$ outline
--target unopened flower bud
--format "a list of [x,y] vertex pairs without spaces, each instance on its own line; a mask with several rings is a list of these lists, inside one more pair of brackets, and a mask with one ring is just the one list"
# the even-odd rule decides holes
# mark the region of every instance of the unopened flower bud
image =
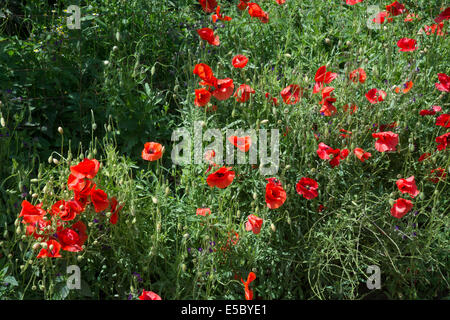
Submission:
[[59,164],[59,160],[54,158],[53,161],[54,164],[58,165]]
[[57,129],[60,134],[63,135],[64,133],[64,131],[62,127],[58,127],[58,129]]
[[53,161],[53,157],[51,156],[49,156],[48,161],[49,164],[50,162],[50,165]]
[[276,228],[274,224],[272,223],[271,222],[271,226],[270,226],[272,231],[275,232],[276,230]]
[[158,199],[156,197],[152,196],[152,201],[155,205],[156,204],[158,203]]
[[0,119],[0,123],[2,127],[5,127],[6,125],[5,119],[2,117]]

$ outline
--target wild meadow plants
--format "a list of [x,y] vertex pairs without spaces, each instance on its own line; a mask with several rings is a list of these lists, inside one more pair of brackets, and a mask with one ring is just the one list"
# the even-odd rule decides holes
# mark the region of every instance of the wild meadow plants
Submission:
[[[450,12],[446,1],[293,0],[227,1],[64,0],[53,6],[45,2],[7,1],[0,9],[0,232],[0,298],[5,299],[390,299],[448,299],[449,241],[449,103],[450,77],[448,27]],[[80,28],[68,28],[69,5],[80,8]],[[369,284],[373,267],[381,272],[376,289]]]

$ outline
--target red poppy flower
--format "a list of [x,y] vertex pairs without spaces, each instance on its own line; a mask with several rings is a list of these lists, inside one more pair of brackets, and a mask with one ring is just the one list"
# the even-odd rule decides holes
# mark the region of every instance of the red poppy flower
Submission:
[[365,95],[367,99],[371,104],[375,104],[384,100],[386,96],[387,95],[385,91],[376,89],[377,88],[372,88],[374,89],[370,89]]
[[332,103],[336,101],[336,98],[332,97],[326,97],[324,103],[319,112],[323,115],[326,116],[330,116],[334,115],[337,111],[336,107],[332,104]]
[[266,23],[268,22],[269,18],[267,13],[263,11],[259,5],[255,3],[248,3],[248,12],[251,17],[253,17],[258,18],[261,22]]
[[434,20],[437,23],[441,23],[442,21],[450,19],[450,7],[447,7],[444,11],[439,14]]
[[450,126],[450,114],[442,114],[436,118],[436,126],[441,126],[445,128],[449,128]]
[[223,189],[229,186],[233,181],[235,177],[235,172],[231,171],[231,167],[222,167],[215,172],[210,174],[207,178],[207,184],[211,187],[217,187],[221,189]]
[[109,207],[110,203],[109,203],[107,194],[102,190],[100,189],[96,189],[95,190],[96,186],[95,183],[92,189],[90,196],[91,196],[91,200],[97,213],[107,209]]
[[118,220],[118,214],[121,209],[122,209],[124,205],[123,205],[119,207],[118,204],[119,204],[116,198],[114,197],[113,196],[110,200],[110,208],[111,212],[110,221],[111,224],[116,224]]
[[293,105],[297,103],[302,96],[303,94],[303,89],[298,85],[294,84],[288,86],[281,91],[281,95],[283,99],[284,103],[288,104],[289,105]]
[[318,150],[316,151],[320,159],[327,160],[331,159],[330,158],[328,152],[328,150],[332,150],[333,149],[322,142],[318,144]]
[[239,10],[245,10],[248,6],[248,2],[251,0],[240,0],[240,2],[237,6]]
[[446,149],[450,141],[450,132],[447,133],[442,135],[436,138],[436,143],[438,143],[437,149],[440,151]]
[[363,68],[359,68],[354,70],[350,73],[349,77],[351,81],[356,82],[364,83],[366,80],[367,76],[365,71]]
[[255,92],[255,90],[250,87],[251,86],[245,84],[241,84],[237,90],[234,95],[236,97],[236,101],[238,102],[245,103],[250,98],[250,94],[254,94]]
[[395,2],[390,5],[387,5],[386,7],[386,11],[392,16],[397,16],[403,14],[406,10],[403,4],[398,3],[400,2],[394,1]]
[[249,60],[246,56],[242,55],[235,55],[232,60],[232,64],[234,67],[235,68],[244,68],[247,64]]
[[407,193],[413,198],[417,196],[420,192],[417,188],[414,176],[404,179],[400,179],[396,181],[399,190],[403,193]]
[[199,63],[201,64],[196,64],[192,73],[198,75],[203,82],[199,83],[202,85],[212,86],[216,86],[217,79],[213,74],[212,69],[207,65],[203,63]]
[[[385,22],[385,18],[388,17],[389,17],[389,13],[386,11],[382,11],[378,13],[374,19],[372,19],[373,22],[379,24],[383,24]],[[388,18],[387,20],[388,22],[392,22],[393,20],[392,18]]]
[[337,73],[328,72],[326,71],[326,67],[325,65],[320,67],[317,71],[315,75],[315,84],[313,89],[313,93],[317,93],[321,91],[324,87],[324,83],[327,84],[331,82],[337,77]]
[[239,137],[235,136],[230,136],[228,139],[233,145],[243,152],[247,152],[249,149],[251,145],[252,141],[250,136]]
[[[37,241],[39,238],[44,239],[48,238],[48,234],[52,231],[47,229],[47,227],[51,226],[53,221],[49,220],[40,220],[36,222],[31,224],[27,224],[26,229],[26,235],[29,236],[33,236]],[[37,233],[39,230],[39,234]],[[59,220],[57,223],[58,224]]]
[[230,78],[226,78],[224,79],[218,79],[216,84],[216,88],[212,93],[212,94],[217,100],[221,100],[222,101],[227,99],[233,94],[234,88],[234,84],[232,79]]
[[440,83],[435,83],[435,87],[440,91],[446,92],[450,92],[450,76],[447,75],[443,73],[439,73],[438,75],[438,79]]
[[241,277],[241,281],[244,285],[245,295],[245,299],[248,300],[252,300],[253,298],[253,291],[250,289],[249,288],[250,283],[254,281],[256,278],[256,276],[254,272],[250,272],[248,276],[247,281],[244,282],[244,281]]
[[206,216],[206,214],[212,215],[211,214],[211,212],[210,208],[198,208],[196,211],[196,215]]
[[57,232],[57,237],[60,242],[62,250],[73,252],[78,252],[83,250],[82,245],[84,244],[88,237],[86,233],[86,225],[81,221],[76,222],[78,223],[73,224],[71,228],[66,228],[61,231]]
[[285,3],[286,0],[276,0],[277,4],[281,5]]
[[77,214],[79,214],[83,212],[83,208],[79,202],[75,200],[71,200],[67,201],[63,200],[60,200],[54,204],[53,205],[51,209],[51,214],[54,215],[59,216],[61,220],[66,221],[70,221],[76,218]]
[[434,175],[429,180],[434,183],[436,184],[438,183],[441,178],[441,180],[445,179],[446,175],[447,175],[444,169],[439,167],[440,168],[438,168],[431,170],[431,175]]
[[407,38],[400,38],[402,39],[398,40],[397,45],[400,49],[398,50],[401,52],[405,52],[414,51],[417,49],[416,45],[417,43],[415,39]]
[[217,1],[215,0],[199,0],[199,2],[203,9],[206,13],[210,13],[214,12],[214,8],[215,9],[217,5]]
[[266,187],[266,191],[265,198],[267,206],[271,209],[276,209],[280,207],[286,200],[286,193],[282,186],[280,181],[278,179],[274,178],[267,178],[268,183],[267,183]]
[[248,216],[248,221],[246,222],[245,227],[246,231],[251,231],[255,234],[259,234],[263,223],[263,219],[256,216],[257,215],[252,214]]
[[346,4],[349,5],[354,5],[358,3],[360,3],[364,0],[346,0]]
[[347,104],[343,106],[344,113],[345,112],[349,111],[350,114],[352,114],[356,112],[358,108],[355,104],[351,104],[349,107],[349,104]]
[[424,153],[419,157],[418,161],[421,162],[425,160],[431,156],[431,153]]
[[400,219],[401,218],[412,209],[413,205],[411,201],[402,198],[398,198],[391,209],[391,215],[396,218]]
[[335,88],[333,87],[324,87],[321,92],[322,96],[322,100],[318,103],[320,104],[324,104],[328,97],[329,98],[333,98],[331,97],[330,96],[332,92],[333,92]]
[[96,159],[92,159],[92,160],[86,158],[76,166],[71,166],[70,169],[72,175],[79,179],[87,178],[89,179],[93,179],[99,170],[100,164]]
[[26,200],[23,200],[21,205],[22,207],[19,217],[23,217],[23,222],[26,223],[35,223],[41,220],[45,216],[47,212],[46,211],[42,209],[42,203],[39,204],[35,206]]
[[214,35],[214,31],[212,29],[208,28],[201,28],[203,29],[198,29],[197,32],[201,38],[202,39],[207,41],[208,43],[212,45],[217,46],[220,44],[219,37]]
[[297,193],[301,195],[305,198],[309,200],[316,198],[318,195],[318,190],[317,192],[318,187],[318,183],[314,180],[310,178],[303,177],[297,182],[296,187],[296,189]]
[[140,301],[141,300],[162,300],[160,296],[157,294],[151,291],[145,291],[144,289],[141,296],[139,296]]
[[398,143],[399,139],[398,138],[398,134],[396,134],[390,131],[386,131],[388,132],[382,132],[374,133],[373,132],[372,137],[378,139],[375,143],[375,149],[380,152],[392,151],[396,151],[396,147]]
[[47,247],[46,249],[42,248],[39,253],[37,257],[38,258],[48,258],[46,257],[53,258],[61,258],[62,256],[60,255],[61,245],[58,241],[52,239],[47,241],[46,240]]
[[349,150],[347,149],[339,150],[341,149],[330,149],[328,150],[327,151],[328,155],[332,155],[334,157],[330,160],[330,164],[333,168],[339,165],[341,160],[343,160],[348,156],[349,152]]
[[231,21],[232,19],[231,17],[227,16],[222,16],[220,13],[220,6],[217,6],[216,13],[212,15],[212,20],[214,24],[217,20],[226,21]]
[[211,93],[207,90],[203,88],[199,89],[195,89],[195,97],[196,95],[194,102],[195,105],[200,107],[204,106],[209,103],[211,97]]
[[153,161],[157,160],[161,158],[163,153],[163,147],[161,144],[154,142],[147,142],[144,144],[144,148],[142,151],[141,155],[142,159],[149,161]]
[[400,87],[396,87],[394,91],[397,93],[400,93],[401,90],[403,93],[406,93],[410,91],[413,86],[413,82],[412,81],[408,81],[403,85],[403,89],[400,89]]
[[322,205],[324,204],[320,204],[317,209],[318,212],[321,212],[326,208]]
[[355,148],[353,152],[359,160],[363,162],[368,159],[368,158],[372,156],[371,153],[367,152],[360,148]]

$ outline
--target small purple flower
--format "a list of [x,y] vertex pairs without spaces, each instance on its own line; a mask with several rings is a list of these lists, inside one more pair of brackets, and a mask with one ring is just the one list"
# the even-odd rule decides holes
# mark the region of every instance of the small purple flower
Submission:
[[197,249],[199,250],[197,251],[202,252],[203,249],[201,247]]
[[414,216],[417,216],[419,212],[417,210],[414,214]]
[[187,248],[188,253],[191,253],[191,248]]
[[412,235],[413,237],[417,236],[416,232],[413,232]]
[[405,234],[404,236],[403,234],[402,239],[406,239],[407,238]]
[[132,300],[133,297],[131,293],[128,295],[128,300]]
[[213,249],[211,248],[209,248],[209,252],[212,253],[213,251]]
[[397,231],[400,230],[399,226],[395,226],[395,230]]
[[94,218],[93,221],[94,223],[98,223],[100,221],[98,219]]
[[416,228],[416,223],[413,223],[412,226],[414,228]]

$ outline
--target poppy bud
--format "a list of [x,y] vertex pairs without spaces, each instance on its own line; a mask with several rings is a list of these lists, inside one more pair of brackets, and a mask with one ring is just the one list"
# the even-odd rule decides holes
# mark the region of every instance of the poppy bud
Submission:
[[351,44],[351,41],[347,41],[346,44],[348,46],[352,45]]
[[53,157],[51,155],[48,159],[48,163],[50,163],[50,165],[53,161]]
[[256,200],[257,198],[257,194],[255,193],[253,193],[253,199]]
[[95,130],[96,130],[97,126],[97,124],[95,123],[92,124],[92,129]]
[[232,118],[235,118],[236,114],[236,113],[234,108],[231,114]]
[[325,41],[326,44],[328,44],[332,41],[328,38],[326,38]]
[[82,257],[81,255],[77,257],[78,262],[79,261],[82,261],[83,259],[83,255]]
[[409,149],[412,153],[415,149],[415,148],[414,144],[409,144]]
[[290,226],[291,223],[291,220],[289,216],[287,218],[287,222]]
[[15,226],[17,227],[19,224],[20,223],[18,219],[16,219],[14,223]]
[[118,46],[113,46],[112,50],[115,52],[118,51]]
[[290,55],[292,54],[287,53],[283,55],[286,57],[289,58],[293,57]]
[[111,132],[112,130],[112,128],[110,124],[108,124],[107,129],[108,132]]
[[32,246],[33,250],[38,250],[40,248],[40,244],[38,243],[36,243]]
[[[190,238],[189,237],[189,234],[187,233],[186,233],[182,236],[186,239]],[[180,224],[179,223],[179,225],[180,225]]]
[[186,265],[185,264],[181,264],[181,268],[184,273],[186,270]]
[[92,153],[89,153],[87,158],[90,160],[94,159],[93,158],[93,157]]
[[261,125],[264,124],[268,123],[270,121],[267,119],[265,119],[260,122]]
[[32,198],[37,198],[38,196],[38,194],[37,193],[33,193],[32,196]]
[[389,204],[392,206],[395,202],[395,200],[393,199],[389,199]]
[[422,200],[424,200],[425,196],[423,190],[421,193],[420,191],[419,198]]
[[158,199],[156,197],[152,196],[152,201],[155,205],[156,204],[158,203]]
[[105,66],[109,65],[109,61],[108,60],[104,60],[103,63]]
[[96,155],[97,154],[97,150],[96,147],[93,151],[93,154]]
[[5,127],[6,125],[5,120],[2,116],[0,119],[0,123],[2,127]]
[[55,159],[53,159],[53,163],[57,165],[59,164],[59,160]]
[[271,226],[270,226],[272,231],[275,232],[276,230],[276,228],[274,224],[272,223],[271,222]]
[[136,218],[134,217],[132,221],[132,224],[135,224],[136,222]]
[[[38,289],[37,288],[34,284],[32,287],[33,292],[34,291]],[[21,265],[21,267],[22,267],[22,266]]]
[[[157,223],[156,230],[159,232],[161,229],[161,223]],[[134,219],[134,223],[136,221],[135,217]]]
[[288,114],[289,113],[289,109],[287,108],[285,108],[284,111],[285,114]]
[[170,188],[167,186],[165,190],[165,195],[168,196],[170,192]]
[[151,75],[153,76],[155,73],[155,65],[153,65],[151,69]]
[[21,229],[19,225],[16,230],[16,232],[19,236],[21,232]]
[[240,210],[237,210],[236,214],[238,218],[239,216],[240,218]]
[[121,35],[119,31],[117,31],[115,37],[116,35],[116,39],[119,43],[121,40]]

